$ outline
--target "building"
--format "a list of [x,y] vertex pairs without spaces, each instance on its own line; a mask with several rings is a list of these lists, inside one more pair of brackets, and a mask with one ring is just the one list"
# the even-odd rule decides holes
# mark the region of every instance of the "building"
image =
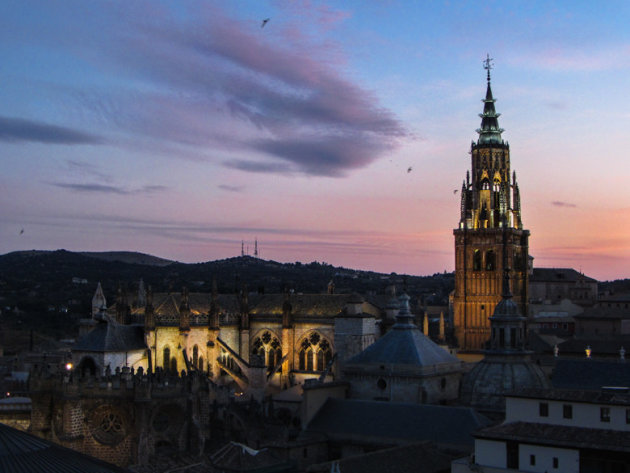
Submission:
[[484,61],[487,72],[487,88],[481,124],[478,141],[471,144],[472,174],[468,173],[461,189],[460,223],[454,231],[455,243],[455,288],[453,302],[455,336],[461,351],[477,351],[483,349],[485,343],[490,337],[490,328],[488,319],[501,299],[501,283],[503,271],[503,262],[502,228],[507,227],[507,263],[511,269],[511,284],[515,302],[519,305],[522,314],[527,314],[528,286],[528,247],[529,231],[524,229],[522,221],[520,195],[515,173],[511,173],[509,144],[502,139],[503,130],[499,127],[490,80],[491,59]]
[[533,268],[530,275],[529,282],[529,296],[530,302],[539,303],[547,302],[553,304],[558,303],[564,299],[568,299],[575,304],[582,306],[591,306],[597,301],[598,295],[598,281],[587,276],[571,268]]
[[363,351],[345,362],[342,369],[343,377],[350,385],[350,397],[359,399],[440,404],[445,404],[458,399],[460,382],[463,371],[462,362],[432,341],[429,337],[423,334],[413,322],[409,309],[409,297],[403,293],[399,299],[400,310],[396,317],[396,321],[391,330]]
[[160,369],[176,373],[184,370],[205,372],[218,384],[231,384],[240,392],[253,391],[258,396],[269,390],[285,389],[323,375],[331,379],[337,372],[335,361],[345,359],[358,353],[376,340],[380,333],[378,324],[384,315],[382,310],[355,294],[249,294],[245,288],[240,294],[218,294],[215,284],[212,293],[189,293],[186,288],[180,293],[153,293],[149,287],[143,299],[145,304],[130,303],[124,291],[120,290],[115,305],[105,310],[105,297],[99,284],[93,302],[93,317],[83,323],[82,335],[77,341],[72,351],[74,366],[81,372],[89,371],[103,375],[108,367],[112,372],[117,368],[127,367],[152,372]]
[[477,471],[508,472],[556,472],[569,473],[610,472],[621,473],[630,472],[630,395],[627,388],[596,391],[581,391],[534,389],[524,389],[506,396],[506,418],[504,423],[483,429],[475,433],[475,453],[473,457],[458,460],[452,463],[452,473],[469,473]]

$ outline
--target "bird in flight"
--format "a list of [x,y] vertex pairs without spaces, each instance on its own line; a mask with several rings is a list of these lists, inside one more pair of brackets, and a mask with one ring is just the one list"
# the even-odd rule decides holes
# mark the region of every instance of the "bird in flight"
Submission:
[[407,170],[407,173],[410,173],[412,170],[412,166],[409,166]]
[[455,189],[454,191],[453,189],[453,194],[457,194],[458,190],[459,189]]
[[20,235],[22,235],[24,233],[24,229],[23,227],[20,231]]
[[263,20],[262,19],[261,28],[264,28],[266,24],[270,21],[270,18],[267,18]]

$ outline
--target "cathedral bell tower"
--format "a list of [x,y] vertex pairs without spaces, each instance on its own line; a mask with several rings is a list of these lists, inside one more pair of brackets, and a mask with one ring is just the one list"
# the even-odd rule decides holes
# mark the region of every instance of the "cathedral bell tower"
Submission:
[[[519,190],[515,174],[510,171],[510,145],[501,138],[504,130],[499,127],[491,85],[492,59],[488,56],[484,63],[487,74],[487,89],[481,121],[481,126],[477,131],[479,139],[471,144],[472,173],[468,172],[461,189],[460,225],[454,230],[455,244],[455,273],[454,318],[455,336],[461,351],[479,351],[490,338],[490,326],[489,319],[501,298],[504,260],[511,269],[510,280],[515,302],[523,314],[527,314],[528,274],[527,268],[529,231],[523,229]],[[502,233],[505,227],[507,241],[504,246]]]

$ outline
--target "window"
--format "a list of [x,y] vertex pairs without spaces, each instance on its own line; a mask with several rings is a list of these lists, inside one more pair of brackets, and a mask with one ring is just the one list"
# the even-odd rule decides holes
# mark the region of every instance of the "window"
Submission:
[[535,464],[536,466],[536,459],[535,455],[531,454],[533,455],[530,455],[530,465],[534,466]]
[[608,407],[601,407],[600,410],[600,418],[601,422],[610,422],[610,408]]
[[564,404],[563,407],[563,418],[568,419],[572,419],[572,405],[570,404]]
[[199,350],[197,345],[196,344],[193,348],[193,358],[192,363],[195,368],[199,367],[198,366]]
[[493,271],[495,270],[496,260],[494,251],[491,250],[486,253],[486,271]]
[[473,254],[473,270],[476,271],[480,271],[482,267],[482,254],[480,250],[476,249]]
[[630,409],[626,409],[626,424],[630,424]]
[[548,417],[549,413],[549,408],[548,403],[544,403],[542,402],[540,403],[539,404],[539,416],[542,417]]
[[165,347],[163,350],[163,366],[164,370],[168,370],[169,369],[170,359],[170,351],[169,347]]
[[559,466],[559,459],[557,457],[553,457],[552,464],[554,469],[557,469]]

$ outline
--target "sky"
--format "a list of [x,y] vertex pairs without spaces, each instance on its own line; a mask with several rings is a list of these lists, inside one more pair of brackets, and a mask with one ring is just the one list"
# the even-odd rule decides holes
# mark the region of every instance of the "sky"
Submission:
[[530,252],[537,267],[572,267],[600,280],[630,277],[630,27],[630,3],[623,1],[430,1],[163,1],[4,0],[0,10],[0,253],[22,250],[138,251],[184,262],[208,261],[240,255],[242,240],[251,255],[257,238],[260,257],[283,262],[321,262],[358,269],[422,275],[454,270],[454,231],[459,219],[459,194],[455,194],[470,167],[470,143],[477,138],[487,79],[482,63],[488,53],[493,60],[492,89],[520,187],[524,227],[531,231]]

